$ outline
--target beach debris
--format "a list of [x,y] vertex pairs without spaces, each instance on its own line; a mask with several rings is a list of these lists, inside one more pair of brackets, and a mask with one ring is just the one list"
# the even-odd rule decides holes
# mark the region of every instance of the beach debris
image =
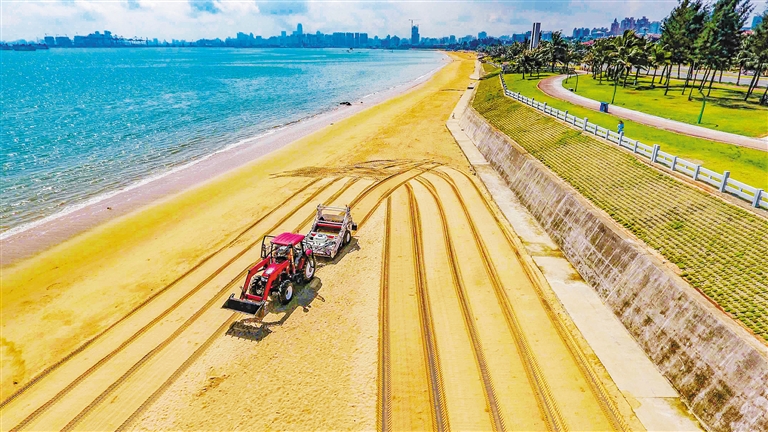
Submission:
[[351,106],[352,104],[350,102],[346,101],[342,102],[340,102],[340,106],[341,105]]

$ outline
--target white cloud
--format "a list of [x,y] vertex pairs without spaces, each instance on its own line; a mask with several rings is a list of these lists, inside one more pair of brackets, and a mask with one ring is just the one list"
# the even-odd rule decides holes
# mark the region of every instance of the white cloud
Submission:
[[651,20],[660,20],[671,10],[677,0],[636,1],[573,0],[440,1],[434,0],[408,1],[360,1],[336,0],[322,1],[212,0],[70,0],[57,2],[29,0],[0,3],[1,15],[0,40],[32,39],[49,34],[87,34],[97,30],[109,30],[118,35],[187,40],[233,36],[239,31],[265,36],[278,34],[282,30],[292,31],[300,21],[305,32],[364,31],[372,35],[396,34],[402,37],[409,35],[409,19],[416,19],[423,36],[464,35],[487,31],[491,36],[527,31],[532,21],[540,21],[545,30],[564,30],[568,36],[573,27],[609,26],[613,18],[647,15]]

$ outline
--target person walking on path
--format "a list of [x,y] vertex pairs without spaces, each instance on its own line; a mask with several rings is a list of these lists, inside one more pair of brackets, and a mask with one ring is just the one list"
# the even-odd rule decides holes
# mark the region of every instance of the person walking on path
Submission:
[[617,133],[622,134],[623,134],[624,130],[624,124],[622,120],[620,120],[617,127]]

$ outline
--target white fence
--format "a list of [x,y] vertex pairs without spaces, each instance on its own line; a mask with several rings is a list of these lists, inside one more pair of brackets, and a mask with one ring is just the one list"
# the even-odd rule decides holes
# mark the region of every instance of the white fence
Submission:
[[768,209],[768,195],[762,190],[730,178],[730,172],[726,171],[721,174],[660,150],[660,146],[656,144],[652,146],[624,136],[618,133],[589,122],[587,118],[580,118],[536,100],[508,90],[502,74],[499,74],[505,95],[511,98],[537,109],[562,121],[577,129],[593,134],[644,157],[648,158],[651,162],[669,170],[684,174],[696,181],[703,182],[715,187],[721,192],[727,192],[752,203],[752,207]]

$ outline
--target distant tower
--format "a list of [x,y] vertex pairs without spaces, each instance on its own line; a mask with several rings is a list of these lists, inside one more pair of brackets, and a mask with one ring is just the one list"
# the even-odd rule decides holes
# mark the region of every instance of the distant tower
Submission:
[[412,25],[411,32],[411,45],[418,45],[418,44],[420,40],[419,29],[417,25]]
[[620,34],[620,25],[616,18],[615,18],[613,23],[611,24],[610,33],[612,35],[616,35]]
[[530,45],[530,49],[534,49],[538,47],[540,41],[541,33],[540,29],[541,25],[541,23],[535,22],[534,21],[531,34]]
[[297,26],[297,33],[298,35],[302,35],[303,33],[303,27],[301,23],[300,22]]

